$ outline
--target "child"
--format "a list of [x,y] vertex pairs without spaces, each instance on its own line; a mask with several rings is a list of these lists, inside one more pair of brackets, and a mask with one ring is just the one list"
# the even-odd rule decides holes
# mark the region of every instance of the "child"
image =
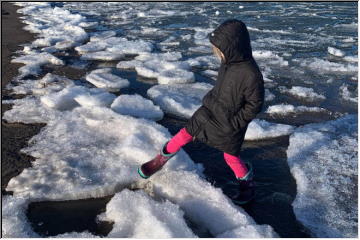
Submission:
[[209,38],[215,54],[221,58],[221,65],[219,70],[216,84],[204,97],[202,101],[203,105],[197,110],[185,126],[169,141],[165,143],[159,154],[152,160],[142,165],[138,170],[141,177],[148,178],[157,171],[186,144],[191,141],[196,139],[224,152],[224,159],[234,173],[238,183],[236,194],[230,197],[240,204],[250,201],[254,196],[253,172],[250,164],[243,162],[239,156],[240,151],[248,125],[262,109],[264,98],[264,84],[262,75],[255,61],[252,56],[252,52],[248,30],[243,22],[235,19],[231,19],[224,22],[209,35]]

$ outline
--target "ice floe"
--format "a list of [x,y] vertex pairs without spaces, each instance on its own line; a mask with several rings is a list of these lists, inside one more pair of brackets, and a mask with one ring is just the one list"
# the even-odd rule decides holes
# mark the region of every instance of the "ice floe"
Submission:
[[327,49],[329,54],[339,57],[344,57],[345,55],[344,51],[341,50],[333,47],[328,47],[328,49]]
[[164,115],[162,111],[159,106],[154,105],[152,101],[142,97],[142,96],[141,96],[137,94],[133,95],[121,95],[115,99],[113,103],[111,105],[111,109],[120,114],[149,119],[156,120],[160,120],[162,119]]
[[310,68],[311,69],[315,71],[318,71],[322,73],[332,72],[339,73],[353,73],[358,71],[358,66],[350,63],[343,63],[333,62],[326,60],[318,58],[309,58],[311,59],[301,60],[292,60],[294,61],[298,61],[302,67]]
[[269,106],[265,112],[271,115],[277,114],[280,115],[284,115],[296,113],[313,112],[329,112],[326,109],[318,107],[296,106],[289,104],[276,104],[278,105],[273,105]]
[[272,93],[271,93],[269,89],[265,89],[265,101],[271,101],[275,99],[275,95]]
[[113,228],[107,237],[116,238],[195,238],[196,236],[187,225],[184,219],[184,212],[176,205],[167,200],[159,202],[153,199],[143,191],[138,191],[134,192],[126,189],[121,192],[116,194],[106,206],[106,212],[98,217],[99,219],[114,222]]
[[96,88],[90,88],[86,93],[80,94],[74,97],[74,100],[80,105],[84,107],[92,107],[96,106],[101,107],[110,107],[110,106],[116,97],[114,94],[109,93],[102,89]]
[[287,93],[296,97],[309,101],[322,100],[326,99],[326,97],[324,95],[316,93],[313,88],[310,88],[298,86],[293,86],[289,89],[283,86],[280,86],[279,89],[281,93]]
[[312,231],[314,237],[349,238],[357,238],[358,234],[358,205],[357,201],[358,165],[358,145],[357,141],[358,133],[358,129],[357,124],[358,120],[357,115],[349,115],[338,119],[323,123],[306,125],[297,129],[290,137],[290,141],[287,153],[288,161],[291,171],[297,182],[297,195],[293,205],[296,216],[304,225]]
[[284,58],[271,51],[266,50],[255,50],[257,51],[253,51],[253,57],[257,60],[266,60],[266,63],[281,66],[287,66],[289,65],[288,61],[284,60]]
[[36,75],[40,74],[42,70],[41,69],[42,66],[48,64],[60,65],[64,65],[64,62],[60,59],[46,52],[41,52],[43,53],[35,53],[23,56],[18,57],[11,60],[12,63],[22,63],[26,65],[19,68],[20,76],[16,77],[19,78],[19,79],[29,75]]
[[159,105],[164,112],[174,115],[178,117],[187,119],[191,117],[196,110],[201,106],[202,99],[205,95],[213,86],[209,84],[205,83],[194,83],[192,84],[184,84],[162,85],[158,85],[154,86],[147,91],[148,96],[158,105]]
[[251,121],[246,132],[245,139],[246,140],[256,140],[268,138],[273,138],[285,135],[289,135],[290,134],[294,131],[294,127],[289,125],[283,124],[281,124],[271,123],[264,120],[254,119],[255,120]]
[[128,87],[130,84],[128,80],[111,73],[111,69],[109,68],[106,68],[102,69],[98,69],[93,71],[87,75],[86,76],[86,80],[88,81],[97,87],[100,88],[104,89],[111,92],[116,92],[120,90],[122,88]]
[[53,50],[64,50],[78,45],[87,40],[88,36],[83,27],[89,26],[85,17],[78,14],[74,14],[65,9],[57,7],[52,7],[50,3],[43,4],[29,3],[15,3],[18,5],[24,7],[17,11],[26,15],[24,22],[28,25],[24,28],[31,32],[38,34],[36,39],[32,42],[32,47],[46,47],[53,46]]

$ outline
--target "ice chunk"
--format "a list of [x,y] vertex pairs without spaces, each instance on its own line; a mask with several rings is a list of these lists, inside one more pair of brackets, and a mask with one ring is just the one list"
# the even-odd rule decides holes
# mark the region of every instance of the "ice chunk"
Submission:
[[292,133],[294,129],[294,127],[289,125],[271,123],[264,120],[254,119],[255,120],[251,121],[246,132],[245,139],[246,140],[253,140],[269,138],[273,138],[285,135],[288,135]]
[[281,93],[288,93],[296,97],[298,97],[308,101],[321,100],[326,99],[324,95],[319,94],[314,91],[314,89],[310,88],[303,87],[299,86],[292,86],[292,88],[290,89],[285,88],[287,87],[280,86],[279,89]]
[[19,57],[11,60],[12,63],[22,63],[26,65],[22,67],[19,70],[20,74],[19,78],[26,77],[24,76],[31,75],[38,75],[41,71],[41,66],[45,65],[46,64],[63,65],[64,63],[63,61],[47,52],[44,52],[40,53],[36,53]]
[[107,45],[107,44],[101,41],[97,41],[95,42],[88,42],[87,44],[76,47],[75,50],[79,52],[81,54],[83,54],[91,52],[96,52],[101,51],[106,49]]
[[122,69],[129,69],[138,67],[142,66],[142,62],[137,60],[132,60],[128,61],[120,61],[117,65],[116,67]]
[[101,32],[96,32],[90,37],[90,41],[98,41],[106,39],[112,37],[116,36],[117,33],[114,31],[105,31]]
[[193,114],[201,105],[202,99],[205,95],[213,86],[209,84],[203,83],[195,83],[191,84],[184,84],[162,85],[157,85],[151,88],[147,92],[148,96],[158,105],[160,106],[163,111],[174,115],[183,118],[190,118]]
[[101,106],[105,107],[109,107],[116,97],[115,95],[107,92],[102,89],[95,88],[91,88],[87,93],[82,94],[78,94],[74,99],[79,105],[86,107],[90,107],[97,106],[101,107]]
[[40,99],[42,103],[48,107],[59,110],[60,111],[70,110],[77,106],[79,106],[77,102],[73,99],[79,95],[83,95],[87,92],[87,88],[80,86],[75,86],[73,87],[68,87],[58,92],[52,93],[41,97]]
[[41,103],[40,99],[29,96],[21,99],[17,99],[12,101],[12,108],[4,113],[3,118],[9,122],[17,122],[29,124],[32,123],[46,123],[53,119],[61,117],[61,112],[55,111],[51,109],[46,107]]
[[124,58],[124,54],[116,52],[106,51],[99,51],[97,52],[91,52],[83,54],[81,57],[82,60],[97,60],[108,61],[119,60],[123,58]]
[[298,219],[307,227],[312,231],[314,237],[329,238],[358,238],[358,202],[357,187],[358,179],[358,145],[357,141],[358,135],[358,122],[357,115],[349,115],[338,119],[323,123],[306,125],[296,130],[290,137],[289,146],[287,152],[289,167],[297,182],[297,195],[293,204],[295,213]]
[[116,194],[106,206],[106,212],[100,216],[100,219],[114,222],[113,228],[107,237],[116,238],[192,238],[196,237],[186,224],[183,217],[184,213],[178,206],[170,202],[171,201],[158,202],[152,199],[142,191],[133,192],[126,189],[121,192]]
[[339,57],[344,57],[345,55],[345,54],[342,50],[334,48],[335,47],[328,47],[328,53],[330,53],[332,55]]
[[[138,166],[157,154],[158,150],[171,136],[167,130],[160,125],[148,120],[135,118],[118,114],[110,109],[102,107],[96,107],[88,108],[78,107],[70,111],[61,112],[61,116],[51,119],[38,135],[34,136],[30,142],[30,146],[21,151],[37,159],[31,168],[27,168],[19,175],[10,180],[6,189],[14,192],[14,196],[22,196],[33,199],[50,199],[65,200],[107,196],[112,194],[129,185],[136,182],[140,179],[136,170]],[[164,168],[171,172],[183,170],[197,171],[198,167],[194,164],[184,151],[180,151]]]
[[66,87],[74,86],[74,82],[71,80],[65,77],[49,73],[39,80],[30,79],[32,80],[18,80],[17,83],[20,83],[16,86],[7,86],[16,94],[28,94],[41,95],[50,94],[48,93],[59,91]]
[[287,61],[283,59],[285,58],[281,57],[275,53],[274,53],[271,51],[266,51],[261,50],[257,51],[253,51],[253,57],[256,59],[262,59],[260,60],[266,59],[266,61],[268,64],[272,64],[282,66],[287,66],[289,65],[288,61]]
[[120,90],[122,88],[127,87],[130,85],[129,81],[111,73],[111,69],[100,69],[92,71],[90,74],[86,75],[86,80],[90,82],[97,87],[105,89],[111,92],[116,92]]
[[216,56],[212,55],[208,56],[201,56],[193,58],[188,59],[187,61],[191,67],[200,67],[214,69],[218,69],[220,65],[220,61]]
[[327,110],[323,108],[317,107],[298,106],[296,106],[289,104],[279,104],[277,105],[273,105],[268,107],[268,108],[265,112],[272,115],[274,114],[285,115],[292,113],[312,112],[327,112]]
[[40,238],[40,236],[33,231],[31,226],[26,215],[28,204],[30,203],[29,199],[23,198],[19,198],[8,195],[2,197],[2,237],[7,238]]
[[174,69],[170,70],[166,70],[159,73],[158,80],[159,84],[172,84],[187,83],[191,83],[195,81],[194,73],[185,70],[179,69]]
[[301,60],[297,60],[295,61],[299,61],[301,66],[304,67],[309,68],[315,71],[322,72],[348,73],[356,72],[359,70],[358,69],[357,65],[352,64],[348,63],[346,64],[334,62],[331,62],[327,60],[317,58],[313,58],[311,59]]
[[139,117],[148,119],[157,120],[155,121],[162,119],[164,114],[163,113],[159,106],[154,105],[152,101],[144,98],[141,96],[137,94],[133,95],[121,95],[115,99],[115,100],[111,105],[111,109],[121,114],[126,115],[130,115],[135,117]]
[[171,61],[177,61],[181,59],[182,58],[182,54],[179,52],[168,52],[164,53],[143,53],[136,57],[135,59],[141,61],[146,62],[150,60],[154,60]]
[[[274,237],[278,236],[274,232],[271,227],[262,225],[257,225],[252,218],[248,216],[244,210],[234,205],[218,188],[214,188],[210,183],[201,178],[197,175],[187,171],[176,171],[169,173],[163,171],[158,174],[153,176],[152,182],[153,186],[152,188],[155,195],[168,199],[173,203],[177,204],[184,211],[186,216],[196,225],[206,229],[215,237],[220,237],[223,233],[226,237],[239,238],[245,238],[249,236],[258,237]],[[251,230],[251,232],[239,231],[234,230],[242,227]]]

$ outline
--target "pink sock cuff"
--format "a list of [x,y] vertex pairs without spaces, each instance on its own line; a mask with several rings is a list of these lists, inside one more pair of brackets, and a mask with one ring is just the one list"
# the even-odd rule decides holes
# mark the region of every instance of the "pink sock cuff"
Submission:
[[192,137],[187,131],[185,128],[182,128],[168,143],[166,148],[167,152],[172,153],[179,151],[181,147],[185,145],[189,142],[192,141]]

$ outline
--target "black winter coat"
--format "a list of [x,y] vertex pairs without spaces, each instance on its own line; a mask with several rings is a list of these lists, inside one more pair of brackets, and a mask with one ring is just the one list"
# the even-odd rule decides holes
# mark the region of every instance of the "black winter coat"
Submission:
[[244,23],[237,20],[228,20],[222,24],[210,34],[210,42],[222,51],[226,60],[222,62],[218,74],[216,85],[204,97],[202,101],[203,105],[197,110],[188,122],[185,129],[195,138],[219,150],[238,157],[242,145],[249,122],[261,111],[264,100],[264,84],[262,75],[255,61],[252,56],[249,34]]

